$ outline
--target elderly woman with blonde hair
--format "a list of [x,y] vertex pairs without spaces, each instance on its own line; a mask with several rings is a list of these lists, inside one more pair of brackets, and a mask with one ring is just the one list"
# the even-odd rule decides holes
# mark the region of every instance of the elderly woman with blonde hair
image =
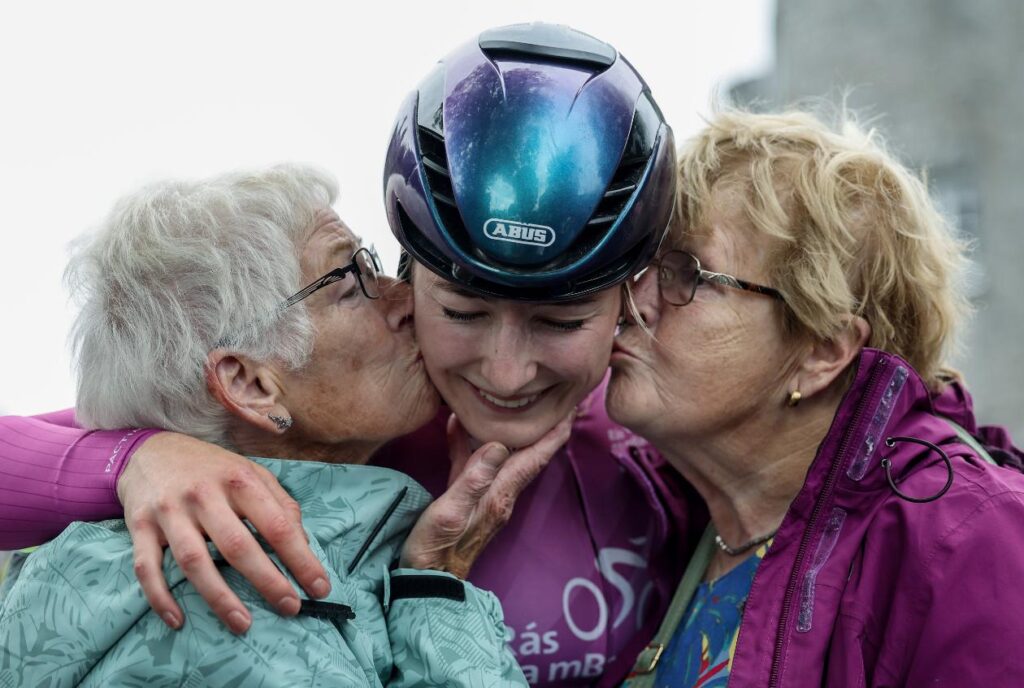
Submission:
[[945,363],[969,308],[958,281],[965,263],[964,245],[933,206],[924,184],[889,155],[876,137],[846,122],[836,131],[806,113],[764,115],[730,111],[717,114],[681,152],[679,222],[672,241],[634,286],[635,314],[616,344],[608,406],[612,417],[651,441],[706,500],[712,520],[657,636],[637,660],[628,686],[816,686],[1019,685],[1024,667],[1018,645],[1024,634],[1024,551],[1015,535],[1024,519],[1024,476],[989,460],[1017,452],[998,430],[977,426],[964,385]]

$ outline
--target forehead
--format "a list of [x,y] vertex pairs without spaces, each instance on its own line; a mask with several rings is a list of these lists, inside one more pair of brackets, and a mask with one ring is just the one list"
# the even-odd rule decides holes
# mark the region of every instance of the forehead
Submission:
[[745,183],[717,183],[712,189],[709,205],[700,227],[682,240],[684,249],[692,251],[707,264],[706,268],[718,271],[743,270],[749,279],[765,271],[769,254],[773,244],[772,237],[756,228],[746,212],[747,190]]
[[325,271],[334,267],[333,263],[355,250],[360,244],[360,240],[332,208],[325,208],[316,213],[308,231],[302,254],[303,269],[313,271]]
[[618,287],[611,287],[581,298],[555,302],[531,301],[520,301],[480,295],[468,290],[437,275],[418,263],[414,265],[415,277],[413,281],[414,289],[418,291],[437,291],[441,293],[459,296],[464,298],[479,299],[484,301],[496,308],[504,308],[524,310],[532,308],[573,307],[583,307],[601,304],[606,301],[615,300],[620,292]]

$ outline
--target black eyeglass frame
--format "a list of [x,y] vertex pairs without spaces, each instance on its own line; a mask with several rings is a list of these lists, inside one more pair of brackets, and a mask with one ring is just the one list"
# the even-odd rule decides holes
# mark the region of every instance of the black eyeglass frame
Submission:
[[[656,258],[652,265],[657,271],[657,282],[660,296],[668,303],[675,306],[685,306],[692,302],[695,297],[697,288],[702,281],[760,294],[777,299],[785,303],[785,297],[776,289],[737,278],[728,274],[704,270],[701,266],[699,258],[688,252],[680,250],[671,250]],[[692,259],[697,275],[687,300],[680,303],[665,298],[665,289],[663,288],[662,261],[671,254],[678,254]]]
[[[350,273],[354,274],[364,295],[369,299],[380,299],[379,276],[383,272],[378,254],[374,248],[370,247],[362,247],[353,253],[352,259],[346,266],[335,268],[291,296],[282,304],[281,309],[289,307],[301,301],[320,289],[342,280]],[[369,258],[369,264],[374,268],[375,272],[372,276],[373,282],[377,286],[376,295],[372,295],[367,288],[362,270],[357,259],[362,252]]]

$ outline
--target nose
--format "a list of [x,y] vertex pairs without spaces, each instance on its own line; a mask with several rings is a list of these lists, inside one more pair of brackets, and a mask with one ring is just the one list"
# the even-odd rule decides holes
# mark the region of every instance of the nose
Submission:
[[628,322],[633,325],[639,324],[638,319],[644,324],[651,328],[655,327],[659,318],[660,308],[659,290],[657,280],[657,267],[653,266],[642,274],[639,280],[630,285],[629,290],[631,295],[632,307],[627,304],[625,317]]
[[514,323],[500,323],[492,334],[481,368],[485,383],[491,388],[487,391],[504,396],[512,396],[521,391],[537,376],[537,363],[528,337],[523,331],[523,327]]
[[397,332],[401,330],[411,328],[413,317],[413,293],[411,287],[407,282],[382,275],[379,279],[381,295],[377,303],[382,310],[389,328],[393,331]]

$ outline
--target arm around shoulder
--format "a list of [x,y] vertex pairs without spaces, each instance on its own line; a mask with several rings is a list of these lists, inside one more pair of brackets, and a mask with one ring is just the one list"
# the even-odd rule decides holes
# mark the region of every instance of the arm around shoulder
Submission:
[[35,417],[0,416],[0,549],[13,549],[40,544],[54,537],[70,523],[77,520],[92,521],[121,517],[122,511],[115,489],[117,480],[126,460],[142,442],[156,431],[138,430],[89,431],[76,426],[72,410]]

